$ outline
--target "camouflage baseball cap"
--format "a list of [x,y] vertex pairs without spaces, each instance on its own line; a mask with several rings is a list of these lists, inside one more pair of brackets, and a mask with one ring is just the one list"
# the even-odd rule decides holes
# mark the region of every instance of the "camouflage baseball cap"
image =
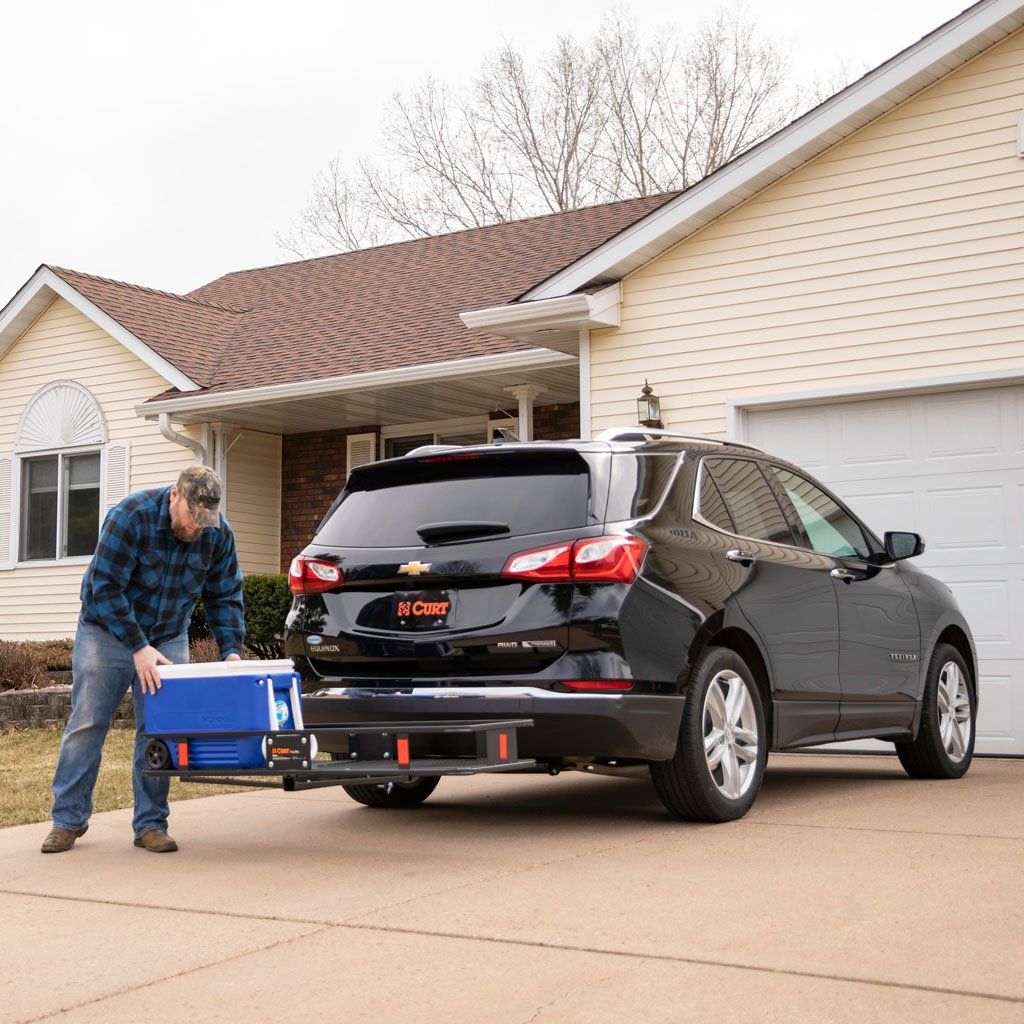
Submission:
[[220,505],[222,496],[222,484],[217,474],[211,468],[203,466],[191,466],[183,471],[178,478],[177,485],[179,492],[188,504],[190,513],[197,524],[204,527],[219,526]]

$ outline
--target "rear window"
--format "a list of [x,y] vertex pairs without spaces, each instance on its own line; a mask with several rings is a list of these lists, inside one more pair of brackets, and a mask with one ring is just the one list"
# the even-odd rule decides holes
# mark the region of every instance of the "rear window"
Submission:
[[576,451],[443,455],[364,467],[355,471],[317,535],[318,542],[331,546],[357,547],[419,546],[425,543],[416,531],[420,525],[452,522],[506,523],[510,530],[500,536],[519,536],[578,528],[587,524],[590,504],[590,478],[586,461]]

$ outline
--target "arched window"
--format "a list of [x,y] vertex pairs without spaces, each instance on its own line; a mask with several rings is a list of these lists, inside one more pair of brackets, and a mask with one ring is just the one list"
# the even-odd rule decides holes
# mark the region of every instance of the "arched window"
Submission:
[[97,541],[103,501],[102,482],[108,437],[102,410],[89,390],[74,382],[58,381],[44,387],[26,406],[16,431],[12,478],[11,510],[14,528],[11,538],[12,555],[19,561],[48,561],[92,556]]

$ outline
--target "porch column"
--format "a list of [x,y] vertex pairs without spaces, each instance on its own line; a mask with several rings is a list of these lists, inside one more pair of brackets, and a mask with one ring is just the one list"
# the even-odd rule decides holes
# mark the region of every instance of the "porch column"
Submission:
[[231,436],[237,428],[232,424],[221,422],[213,422],[209,424],[213,441],[211,455],[212,467],[221,479],[222,485],[222,507],[227,513],[228,483],[228,463],[227,456],[231,446]]
[[519,437],[521,441],[533,441],[533,401],[546,389],[537,385],[521,384],[503,388],[518,400]]

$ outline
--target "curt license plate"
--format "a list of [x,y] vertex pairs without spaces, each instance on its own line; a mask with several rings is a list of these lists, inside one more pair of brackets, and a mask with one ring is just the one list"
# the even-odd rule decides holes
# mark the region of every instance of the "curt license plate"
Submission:
[[412,630],[442,628],[447,624],[452,606],[452,600],[448,591],[435,591],[399,592],[392,595],[392,624],[395,628]]

